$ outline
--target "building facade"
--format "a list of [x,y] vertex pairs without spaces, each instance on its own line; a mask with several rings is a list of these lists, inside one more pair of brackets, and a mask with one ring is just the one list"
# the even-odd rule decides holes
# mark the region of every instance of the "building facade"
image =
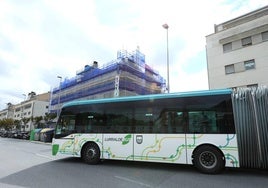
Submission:
[[214,25],[214,33],[206,37],[207,64],[208,70],[209,89],[228,88],[247,87],[268,86],[268,42],[268,6],[264,7],[218,25]]
[[5,119],[12,119],[14,114],[14,105],[10,103],[7,103],[7,107],[4,109],[0,111],[0,120]]
[[[23,131],[29,131],[33,129],[34,127],[34,118],[42,116],[43,118],[49,111],[49,100],[50,94],[48,91],[47,93],[36,95],[32,93],[29,93],[28,98],[24,101],[18,104],[8,104],[6,109],[0,111],[0,119],[9,118],[14,120],[18,120],[20,122],[19,129]],[[12,128],[15,128],[15,124],[14,127]]]
[[161,93],[165,92],[165,80],[161,77],[157,71],[153,69],[145,63],[145,56],[138,49],[130,53],[125,50],[117,52],[117,59],[110,62],[104,65],[100,68],[97,62],[95,62],[91,65],[87,65],[81,70],[76,72],[76,76],[70,79],[66,79],[60,83],[59,87],[54,88],[51,92],[50,111],[52,113],[58,113],[62,104],[74,100],[91,99],[116,97],[136,95],[153,94]]

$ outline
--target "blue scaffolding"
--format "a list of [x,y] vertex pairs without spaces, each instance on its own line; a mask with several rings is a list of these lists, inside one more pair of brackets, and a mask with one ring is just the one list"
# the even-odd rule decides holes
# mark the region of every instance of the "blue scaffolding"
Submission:
[[[96,66],[97,61],[91,66],[87,65],[81,70],[76,73],[76,76],[70,79],[66,79],[60,83],[60,86],[52,90],[52,98],[50,104],[51,106],[66,102],[83,98],[90,96],[99,94],[110,91],[114,91],[115,87],[115,80],[113,75],[120,75],[120,73],[124,72],[126,77],[126,75],[130,75],[145,81],[146,85],[155,85],[156,87],[152,88],[141,85],[137,82],[130,79],[126,79],[122,76],[119,83],[119,90],[123,90],[130,91],[138,95],[153,94],[160,93],[164,90],[165,86],[165,80],[159,75],[160,74],[145,63],[145,56],[137,50],[133,53],[129,53],[126,51],[119,51],[117,54],[117,59],[100,68]],[[109,75],[110,72],[112,77],[104,82],[98,82],[100,83],[79,90],[74,92],[70,92],[67,94],[61,94],[70,90],[76,86],[84,84],[89,82],[94,79],[95,80],[101,79],[104,75]],[[59,100],[58,96],[60,91],[61,95]]]

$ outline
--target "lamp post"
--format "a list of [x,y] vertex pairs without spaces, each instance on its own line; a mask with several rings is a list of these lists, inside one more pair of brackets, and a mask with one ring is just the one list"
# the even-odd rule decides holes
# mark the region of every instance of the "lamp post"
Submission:
[[24,102],[26,99],[26,94],[22,94],[24,97]]
[[61,87],[62,76],[61,78],[61,76],[57,76],[57,77],[60,81],[59,82],[59,88],[58,101],[57,115],[57,119],[59,117],[60,103]]
[[166,29],[167,32],[166,33],[167,47],[167,80],[168,84],[167,82],[167,88],[169,94],[170,92],[170,88],[169,73],[169,49],[168,45],[169,47],[168,42],[168,27],[169,29],[168,23],[167,25],[166,23],[162,25],[164,29]]

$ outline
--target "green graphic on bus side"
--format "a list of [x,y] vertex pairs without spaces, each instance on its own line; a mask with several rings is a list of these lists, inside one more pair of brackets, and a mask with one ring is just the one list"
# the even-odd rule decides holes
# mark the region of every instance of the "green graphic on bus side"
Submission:
[[52,155],[54,156],[58,153],[59,149],[59,145],[58,144],[54,144],[52,147]]
[[132,135],[131,137],[131,134],[129,134],[125,136],[122,142],[122,145],[125,145],[129,143],[131,139]]
[[[179,159],[186,150],[194,150],[197,146],[197,140],[201,139],[205,135],[203,134],[195,135],[197,134],[188,135],[187,138],[190,142],[188,144],[184,144],[178,145],[174,151],[165,156],[155,155],[160,152],[163,148],[163,144],[168,140],[173,139],[185,139],[185,136],[177,135],[179,136],[168,136],[160,137],[160,139],[156,133],[154,140],[154,143],[143,148],[143,149],[139,155],[132,154],[128,156],[119,156],[114,153],[111,147],[103,148],[102,153],[108,154],[109,158],[115,158],[124,160],[132,160],[155,161],[159,161],[174,162]],[[97,134],[86,137],[81,138],[82,134],[78,134],[73,137],[75,137],[74,141],[66,141],[59,149],[59,145],[53,145],[53,155],[56,155],[58,153],[71,154],[79,157],[83,144],[89,141],[92,141],[101,145],[103,145],[102,140],[97,138]],[[237,147],[230,145],[231,140],[235,139],[235,135],[226,135],[226,142],[222,145],[217,145],[223,152],[227,161],[230,161],[233,167],[238,167],[239,165],[238,159],[233,155],[228,152],[237,151]],[[121,143],[122,145],[126,145],[131,142],[132,138],[132,134],[128,134],[125,136],[120,138],[122,142]]]

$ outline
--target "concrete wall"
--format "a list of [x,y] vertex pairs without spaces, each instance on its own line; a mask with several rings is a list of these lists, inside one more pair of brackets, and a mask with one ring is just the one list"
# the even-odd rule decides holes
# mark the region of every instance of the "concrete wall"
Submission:
[[[256,84],[259,86],[264,85],[268,85],[268,81],[267,77],[268,71],[268,40],[263,41],[261,33],[267,31],[268,31],[268,7],[264,7],[262,11],[262,9],[257,12],[258,16],[263,10],[263,14],[255,19],[248,19],[248,15],[239,17],[239,24],[217,31],[220,29],[215,29],[216,33],[210,35],[206,37],[207,46],[206,44],[208,69],[209,89],[228,88],[246,86]],[[255,69],[245,70],[244,65],[244,61],[250,60],[255,59]],[[234,64],[235,68],[235,73],[230,74],[226,74],[224,66]],[[251,37],[252,44],[247,46],[242,46],[241,38],[242,39],[246,37]],[[232,50],[227,52],[223,52],[223,44],[232,43]],[[218,26],[228,25],[228,21],[222,24]],[[234,23],[235,19],[230,21]],[[255,14],[251,13],[251,17]]]

